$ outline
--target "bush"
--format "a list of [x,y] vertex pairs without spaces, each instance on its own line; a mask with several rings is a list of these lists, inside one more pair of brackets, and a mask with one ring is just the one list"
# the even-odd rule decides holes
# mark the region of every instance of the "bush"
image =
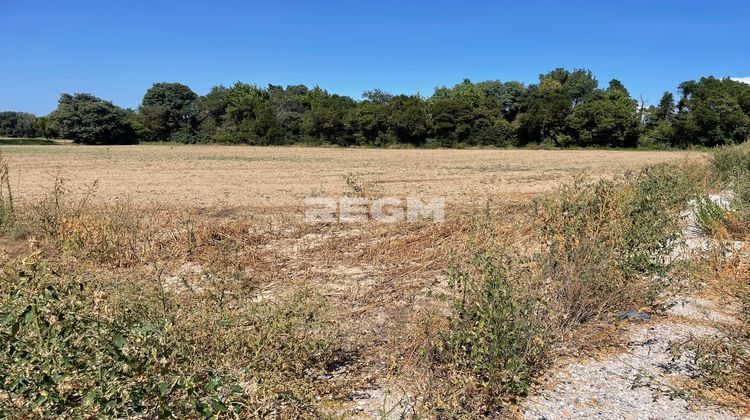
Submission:
[[694,193],[694,186],[690,181],[686,170],[676,166],[656,165],[619,180],[604,180],[593,182],[580,179],[559,191],[537,200],[538,228],[546,248],[539,260],[546,276],[557,289],[555,294],[562,323],[570,326],[600,318],[615,310],[638,303],[651,294],[649,282],[641,286],[635,281],[666,272],[667,267],[662,256],[669,254],[680,231],[679,212]]
[[471,271],[453,271],[449,283],[461,296],[455,301],[452,314],[449,320],[450,331],[445,337],[445,347],[449,352],[454,363],[477,374],[481,382],[491,385],[499,395],[508,394],[522,394],[528,389],[531,379],[539,369],[546,351],[547,319],[546,308],[539,296],[511,274],[512,267],[508,261],[499,261],[484,255],[477,258]]
[[660,283],[653,280],[655,275],[664,273],[670,268],[665,256],[670,253],[681,230],[679,213],[700,187],[699,180],[706,175],[696,166],[655,165],[616,180],[589,181],[582,179],[536,201],[536,213],[541,252],[515,263],[512,258],[481,254],[464,269],[453,271],[450,276],[452,310],[437,340],[428,340],[424,349],[429,358],[432,378],[426,404],[429,411],[460,416],[482,414],[492,416],[502,413],[503,407],[525,393],[536,376],[546,365],[552,347],[569,336],[570,331],[590,322],[604,319],[618,311],[646,305],[658,292]]
[[207,290],[201,299],[175,295],[159,278],[106,281],[87,275],[59,275],[34,254],[16,266],[7,266],[0,282],[2,305],[0,332],[0,379],[7,396],[0,399],[0,411],[13,417],[43,416],[84,417],[105,415],[118,417],[213,416],[224,414],[240,416],[279,414],[292,416],[317,413],[314,388],[335,348],[331,324],[325,316],[325,308],[314,295],[303,291],[275,302],[254,302],[254,293],[241,290]]
[[725,227],[729,220],[731,214],[723,206],[715,202],[708,196],[704,194],[699,196],[696,200],[695,211],[696,220],[702,231],[709,235],[716,234],[721,231],[723,227]]
[[746,143],[739,145],[722,147],[715,150],[713,154],[712,164],[715,171],[723,182],[727,183],[731,183],[738,177],[750,172],[750,143]]
[[[429,349],[433,372],[438,377],[447,378],[447,385],[427,391],[436,394],[433,410],[447,409],[461,413],[475,413],[479,409],[485,414],[496,413],[516,397],[526,394],[535,376],[545,365],[550,333],[547,308],[543,301],[542,290],[531,287],[530,279],[507,259],[480,255],[463,270],[453,270],[450,275],[450,285],[455,292],[452,308],[447,327]],[[455,406],[450,407],[442,406],[436,402],[452,400]]]
[[724,188],[734,191],[734,198],[732,204],[732,208],[746,224],[750,224],[750,143],[745,143],[741,145],[724,147],[716,150],[714,153],[712,163],[713,169]]

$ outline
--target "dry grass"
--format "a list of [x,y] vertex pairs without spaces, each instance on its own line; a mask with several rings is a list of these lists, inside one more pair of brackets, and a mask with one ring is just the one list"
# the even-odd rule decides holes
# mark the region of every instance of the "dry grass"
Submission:
[[[652,163],[701,159],[701,155],[680,152],[389,150],[157,146],[101,147],[58,146],[54,147],[7,147],[11,164],[11,185],[20,204],[13,234],[3,236],[0,259],[5,267],[14,267],[30,254],[47,262],[61,276],[94,276],[118,303],[140,290],[149,296],[149,312],[174,314],[185,335],[212,342],[211,334],[223,334],[216,345],[190,340],[203,355],[195,367],[178,365],[179,375],[204,375],[211,362],[226,368],[224,372],[243,386],[238,406],[221,401],[232,413],[307,416],[368,412],[382,403],[382,390],[402,389],[407,413],[426,415],[468,413],[472,407],[507,407],[539,369],[542,351],[579,326],[552,325],[547,318],[527,320],[524,310],[512,309],[489,319],[512,323],[517,332],[532,324],[542,332],[508,344],[509,352],[531,353],[529,368],[519,365],[520,379],[493,371],[493,359],[476,375],[474,361],[454,348],[447,364],[438,368],[429,355],[453,329],[470,330],[471,324],[455,319],[457,289],[450,284],[450,268],[459,267],[470,277],[478,272],[465,264],[478,256],[516,256],[498,290],[513,295],[522,308],[541,297],[563,296],[548,307],[563,312],[567,324],[604,319],[614,306],[645,301],[637,277],[615,265],[590,269],[591,256],[612,256],[614,264],[631,254],[632,239],[652,245],[629,221],[631,208],[640,206],[633,186],[620,190],[622,180],[607,184],[613,201],[604,206],[596,205],[599,196],[588,182],[573,200],[583,204],[579,230],[562,232],[568,222],[562,194],[551,195],[542,219],[530,198],[552,190],[584,172],[604,179]],[[299,208],[303,198],[311,194],[376,196],[445,195],[449,204],[445,223],[305,225]],[[578,274],[590,275],[600,287],[603,274],[618,279],[613,300],[591,298],[559,286],[578,280]],[[268,339],[242,345],[242,335],[217,328],[217,322],[246,320],[257,304],[261,315],[269,320],[267,329],[257,316],[248,328]],[[228,369],[247,362],[247,348],[258,352],[253,360],[271,367],[256,374],[271,381],[261,387],[246,386],[254,372]],[[308,331],[299,315],[283,323],[286,307],[321,321]],[[498,278],[484,272],[471,286],[475,292]],[[553,238],[570,258],[564,261],[548,252]],[[581,231],[599,241],[579,253]],[[612,335],[608,328],[595,324],[586,337]],[[296,348],[283,345],[288,335],[310,341]],[[488,382],[499,379],[513,385],[489,391]],[[580,349],[589,353],[612,344],[605,341]],[[595,302],[584,316],[571,310]],[[270,348],[267,360],[257,357],[261,348]],[[553,231],[539,230],[540,219]],[[288,355],[294,366],[284,365],[285,351]],[[321,399],[304,397],[305,392],[314,392]],[[464,391],[446,392],[459,383]],[[632,234],[629,243],[617,235]],[[58,173],[67,181],[54,181]],[[535,315],[546,312],[534,306]],[[572,285],[583,291],[587,284]]]
[[693,339],[675,345],[675,353],[689,356],[698,374],[684,386],[694,392],[746,416],[750,410],[750,253],[747,240],[750,235],[750,219],[748,215],[750,168],[750,145],[744,144],[737,146],[727,146],[716,151],[712,164],[713,171],[721,189],[733,192],[728,207],[715,204],[708,200],[698,201],[698,220],[704,230],[710,235],[708,251],[696,256],[681,273],[683,277],[690,280],[687,284],[693,294],[718,304],[722,308],[716,311],[722,317],[704,322],[719,332],[715,336]]
[[484,205],[488,200],[502,201],[521,200],[551,190],[584,173],[594,177],[609,177],[650,164],[703,158],[704,154],[689,152],[672,152],[569,150],[407,150],[225,147],[210,146],[70,146],[2,146],[11,165],[13,187],[24,200],[41,197],[57,175],[73,180],[78,187],[99,181],[99,199],[108,201],[129,200],[225,210],[237,207],[282,211],[299,208],[304,197],[317,194],[339,196],[348,193],[347,179],[360,179],[377,187],[379,193],[386,196],[445,196],[448,203]]
[[687,389],[710,400],[732,409],[745,416],[750,412],[750,269],[749,261],[750,251],[746,246],[735,250],[731,256],[727,257],[724,250],[717,248],[713,254],[696,263],[690,273],[693,286],[697,295],[720,304],[722,309],[721,313],[731,322],[721,320],[706,322],[710,326],[719,332],[715,337],[707,337],[690,340],[675,347],[675,353],[688,355],[696,368],[698,373],[694,381],[684,384]]

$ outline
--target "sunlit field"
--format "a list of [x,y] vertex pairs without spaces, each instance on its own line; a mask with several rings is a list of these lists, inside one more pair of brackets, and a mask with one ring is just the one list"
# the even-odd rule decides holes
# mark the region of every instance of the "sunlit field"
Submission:
[[313,195],[339,195],[350,193],[351,182],[360,182],[374,194],[386,196],[441,196],[454,205],[485,205],[488,199],[503,202],[525,200],[541,193],[551,191],[578,176],[610,177],[657,163],[672,163],[704,157],[704,153],[681,151],[525,150],[398,150],[380,149],[224,147],[218,146],[143,145],[139,146],[3,146],[12,171],[12,183],[19,199],[40,197],[53,183],[56,177],[64,178],[74,193],[96,182],[96,198],[101,201],[124,200],[141,203],[153,202],[181,207],[232,208],[270,208],[281,211],[301,207],[304,198]]
[[[3,381],[10,393],[0,401],[16,414],[244,416],[251,415],[377,417],[468,415],[509,416],[535,412],[523,406],[527,396],[544,391],[543,375],[564,367],[569,357],[613,353],[628,333],[618,314],[633,308],[671,319],[662,302],[677,292],[656,279],[688,268],[664,257],[679,251],[675,241],[686,226],[680,216],[690,201],[721,188],[744,162],[740,148],[730,149],[716,162],[708,153],[581,150],[414,150],[151,145],[145,146],[18,146],[3,146],[0,176],[0,259],[3,264]],[[411,222],[308,223],[304,201],[306,197],[357,198],[369,203],[384,198],[445,198],[445,221],[424,218]],[[747,233],[742,205],[729,212],[702,204],[698,213],[703,231],[740,239]],[[734,303],[744,300],[743,265],[715,258],[710,266],[689,266],[690,273],[717,294],[721,287],[703,277],[708,269],[734,279]],[[724,395],[743,385],[744,366],[735,366]],[[683,350],[710,358],[705,346]]]

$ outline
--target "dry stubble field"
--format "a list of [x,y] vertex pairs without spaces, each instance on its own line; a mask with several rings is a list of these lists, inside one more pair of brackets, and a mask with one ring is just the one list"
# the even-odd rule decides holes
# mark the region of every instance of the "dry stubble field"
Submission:
[[345,181],[348,175],[375,188],[379,195],[402,197],[413,195],[423,197],[444,196],[449,204],[473,203],[484,204],[487,199],[516,200],[551,190],[581,173],[603,178],[659,162],[674,162],[701,154],[686,152],[608,151],[586,150],[400,150],[364,149],[276,148],[198,146],[142,146],[7,146],[2,148],[11,165],[12,185],[20,198],[36,198],[49,189],[57,176],[67,179],[70,186],[82,187],[98,180],[97,197],[104,200],[129,200],[205,208],[236,207],[274,209],[298,208],[305,197],[312,195],[338,196],[349,192]]

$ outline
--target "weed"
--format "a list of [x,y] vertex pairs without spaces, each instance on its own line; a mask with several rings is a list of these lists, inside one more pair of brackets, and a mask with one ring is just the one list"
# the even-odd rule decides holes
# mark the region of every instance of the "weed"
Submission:
[[700,227],[702,231],[709,235],[715,234],[722,229],[721,228],[727,224],[728,219],[730,216],[729,211],[706,195],[701,195],[696,199],[695,210],[695,215],[698,226]]
[[[458,407],[451,407],[450,411],[467,412],[477,408],[488,414],[500,410],[517,396],[526,394],[533,379],[546,363],[550,330],[548,308],[543,302],[541,293],[527,282],[523,271],[518,271],[508,258],[496,258],[486,255],[480,255],[464,270],[453,270],[450,277],[450,284],[456,293],[453,302],[453,310],[448,320],[448,325],[436,343],[432,343],[428,353],[438,376],[447,377],[447,383],[431,392],[440,393],[438,401],[461,401]],[[447,407],[432,407],[432,409],[443,409]]]
[[377,197],[379,192],[375,183],[365,179],[360,174],[349,173],[343,177],[348,191],[349,196],[366,198],[371,199]]
[[740,145],[724,147],[714,152],[712,163],[713,170],[725,188],[734,191],[734,199],[732,203],[733,210],[736,211],[744,222],[750,224],[750,143],[745,143]]
[[[437,288],[444,300],[437,302],[405,352],[393,351],[388,368],[403,373],[411,354],[426,375],[413,383],[421,392],[403,391],[410,411],[443,416],[496,415],[524,395],[570,330],[633,305],[642,306],[654,293],[653,275],[670,269],[662,256],[669,252],[679,229],[677,213],[701,186],[702,169],[659,165],[614,180],[592,181],[583,179],[537,201],[534,213],[528,204],[471,208],[441,224],[380,225],[358,231],[335,227],[318,228],[280,223],[284,228],[261,226],[258,220],[234,221],[198,217],[195,210],[158,207],[127,202],[115,204],[93,201],[94,187],[77,195],[59,178],[42,201],[17,208],[17,218],[26,222],[37,253],[23,262],[7,262],[0,283],[0,378],[8,396],[0,397],[0,409],[14,417],[43,416],[75,417],[322,416],[329,414],[327,396],[337,395],[339,383],[330,373],[345,345],[367,358],[367,375],[383,360],[383,347],[409,334],[401,316],[428,299],[420,300],[422,288],[436,286],[435,277],[449,266],[450,289]],[[326,293],[326,299],[307,289],[339,265],[371,265],[360,293],[342,293]],[[349,195],[374,199],[378,192],[373,183],[351,172],[344,179]],[[372,313],[378,316],[373,328],[363,319]],[[398,414],[386,408],[393,396],[383,401],[382,414]],[[342,340],[341,331],[358,331]]]
[[537,201],[538,227],[544,247],[540,259],[545,275],[557,289],[554,302],[559,306],[562,322],[570,326],[601,318],[613,310],[636,304],[643,304],[646,296],[653,295],[647,282],[638,282],[655,274],[664,274],[668,268],[662,257],[670,252],[680,230],[678,213],[680,208],[692,195],[691,188],[682,181],[680,167],[658,166],[649,168],[620,180],[605,180],[591,182],[581,179],[559,191]]
[[719,179],[726,184],[729,184],[738,178],[750,173],[750,143],[745,143],[740,145],[726,146],[718,149],[713,153],[712,166]]
[[699,378],[710,387],[718,387],[748,401],[750,397],[750,332],[735,329],[726,331],[722,339],[718,340],[714,337],[698,337],[683,343],[673,343],[670,351],[675,359],[687,356],[691,364],[699,374]]
[[[728,324],[719,324],[715,326],[721,333],[718,337],[714,336],[693,339],[673,346],[673,357],[689,357],[697,370],[697,377],[709,388],[722,390],[733,400],[730,404],[750,406],[750,272],[746,248],[735,249],[731,256],[711,259],[701,259],[694,274],[710,292],[720,296],[730,304],[724,305],[740,322]],[[729,233],[745,235],[750,231],[750,157],[750,142],[740,145],[721,148],[714,153],[712,168],[723,188],[734,191],[734,198],[728,211],[705,200],[698,207],[698,219],[709,232],[725,228]]]
[[12,192],[10,185],[10,179],[8,162],[4,157],[2,151],[0,151],[0,229],[6,229],[10,227],[14,224],[16,218]]
[[178,297],[155,282],[136,277],[113,282],[89,276],[60,275],[36,254],[2,274],[2,323],[0,327],[0,377],[7,396],[0,400],[3,412],[18,417],[35,415],[71,417],[101,415],[121,417],[252,415],[286,414],[293,415],[315,414],[317,403],[311,395],[327,362],[336,348],[331,323],[326,318],[324,305],[311,293],[303,291],[274,302],[254,302],[251,296],[238,289],[227,290],[232,304],[217,305],[214,299]]

